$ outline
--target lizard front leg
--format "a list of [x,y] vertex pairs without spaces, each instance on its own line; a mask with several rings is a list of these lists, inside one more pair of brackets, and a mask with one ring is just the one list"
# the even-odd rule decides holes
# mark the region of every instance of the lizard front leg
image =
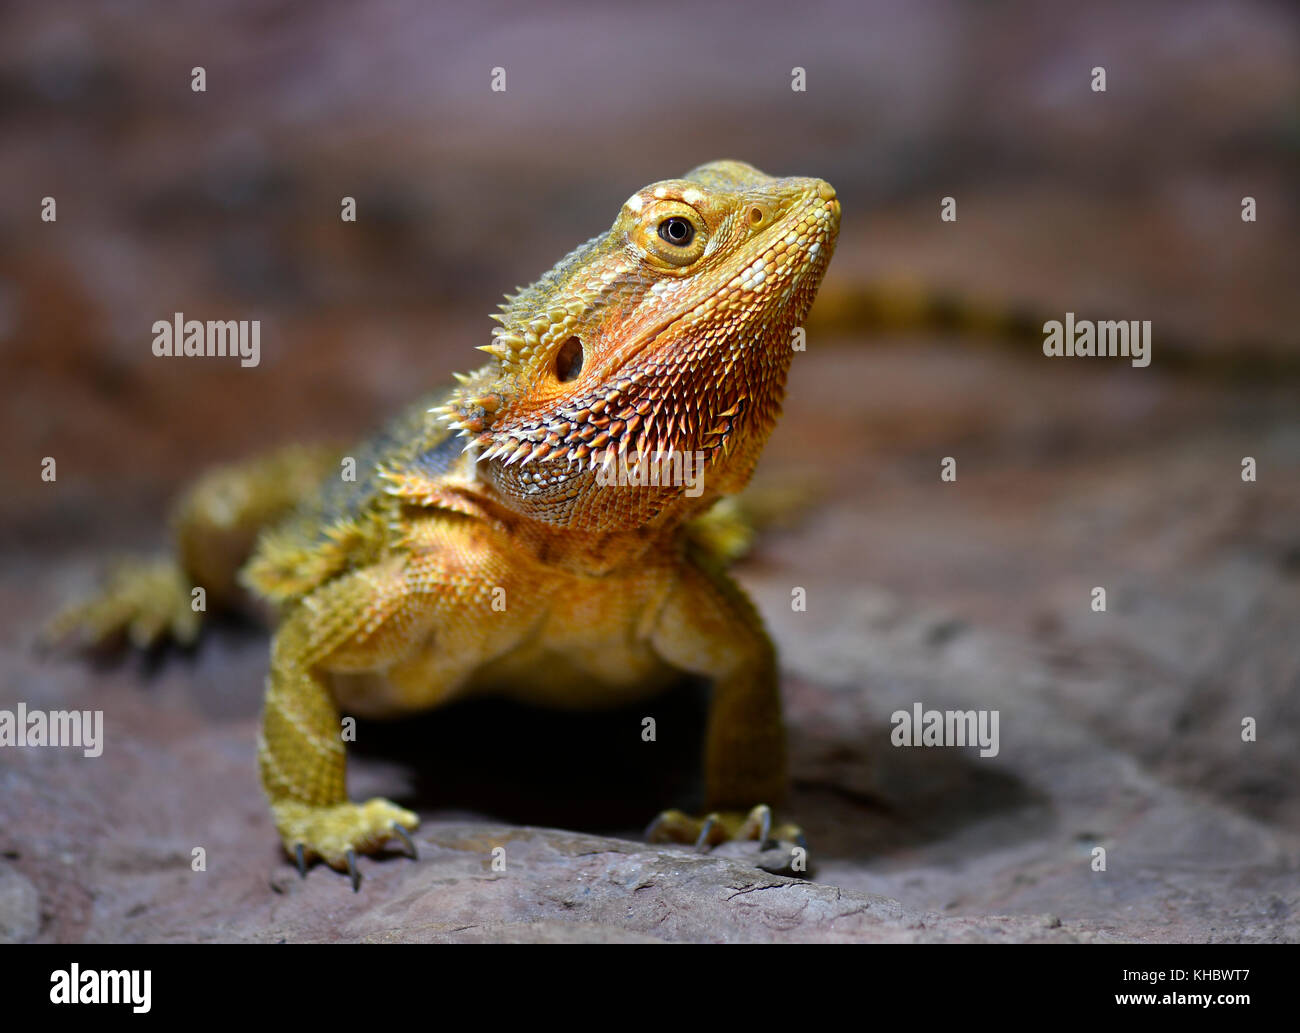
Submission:
[[786,794],[786,749],[774,648],[753,605],[725,571],[707,558],[687,560],[678,583],[660,613],[652,635],[653,647],[666,661],[683,670],[709,677],[712,683],[705,752],[706,808],[711,812],[702,818],[691,818],[678,811],[665,811],[653,822],[647,835],[653,841],[687,841],[703,847],[732,839],[778,839],[802,841],[802,834],[794,825],[772,829],[770,808],[779,804]]
[[354,889],[360,884],[354,856],[379,850],[394,837],[401,838],[414,855],[408,832],[419,823],[415,814],[379,797],[359,805],[348,800],[345,787],[346,756],[339,711],[326,680],[325,671],[379,669],[401,656],[421,616],[412,599],[402,558],[396,557],[379,565],[359,570],[312,593],[287,616],[274,639],[258,752],[261,778],[282,843],[304,874],[307,862],[318,857],[336,869],[351,873]]

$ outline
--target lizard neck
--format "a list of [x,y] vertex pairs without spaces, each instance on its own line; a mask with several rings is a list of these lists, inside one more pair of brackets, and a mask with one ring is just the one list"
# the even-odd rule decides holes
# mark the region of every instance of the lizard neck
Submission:
[[[651,556],[668,562],[681,552],[683,525],[687,517],[674,511],[674,517],[628,528],[577,532],[572,528],[523,515],[513,505],[508,505],[490,489],[480,498],[483,514],[505,533],[512,545],[541,565],[581,576],[598,577],[606,576],[627,568],[644,568]],[[711,504],[715,499],[710,499],[690,515]]]

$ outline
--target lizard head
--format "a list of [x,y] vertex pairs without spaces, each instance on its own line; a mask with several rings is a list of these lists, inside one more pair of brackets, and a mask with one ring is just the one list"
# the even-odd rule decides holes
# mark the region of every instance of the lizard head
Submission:
[[[570,527],[614,532],[686,519],[718,497],[743,487],[778,416],[797,333],[815,296],[836,241],[841,209],[833,187],[818,178],[773,178],[742,162],[721,160],[639,190],[624,203],[610,231],[577,248],[540,279],[502,305],[488,365],[466,377],[437,415],[468,440],[480,473],[507,507],[530,517]],[[683,460],[700,476],[683,484]]]

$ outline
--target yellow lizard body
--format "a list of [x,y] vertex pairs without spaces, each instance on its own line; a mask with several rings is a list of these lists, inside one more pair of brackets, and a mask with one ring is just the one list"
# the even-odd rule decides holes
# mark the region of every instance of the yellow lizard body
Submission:
[[[354,871],[356,853],[372,852],[416,825],[417,816],[383,799],[354,804],[345,795],[344,715],[398,716],[479,692],[578,708],[627,702],[666,688],[681,672],[707,677],[712,687],[705,762],[707,805],[719,813],[702,823],[668,811],[655,828],[667,838],[767,836],[768,811],[785,793],[785,747],[774,649],[754,608],[727,574],[719,535],[705,532],[711,506],[744,487],[778,415],[794,343],[834,249],[841,210],[832,187],[818,179],[770,177],[743,163],[726,161],[645,187],[627,200],[609,233],[587,242],[503,306],[487,362],[449,392],[418,403],[350,455],[299,450],[213,472],[178,508],[176,562],[123,569],[102,596],[56,621],[55,632],[96,640],[125,629],[141,644],[165,632],[192,637],[197,625],[186,613],[190,585],[208,584],[216,604],[233,603],[239,580],[278,615],[259,751],[262,780],[286,851]],[[352,459],[356,481],[340,477]]]

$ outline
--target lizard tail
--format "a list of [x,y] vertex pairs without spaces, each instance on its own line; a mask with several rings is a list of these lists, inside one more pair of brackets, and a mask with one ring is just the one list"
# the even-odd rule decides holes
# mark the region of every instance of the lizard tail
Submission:
[[[809,331],[824,336],[850,337],[867,333],[910,335],[953,334],[993,350],[1040,356],[1047,321],[1062,319],[1062,312],[1049,314],[1034,306],[992,303],[949,291],[927,289],[914,282],[901,280],[842,286],[825,284],[807,322]],[[1250,383],[1300,379],[1300,341],[1242,339],[1213,342],[1161,332],[1159,366],[1176,374],[1216,381]]]

